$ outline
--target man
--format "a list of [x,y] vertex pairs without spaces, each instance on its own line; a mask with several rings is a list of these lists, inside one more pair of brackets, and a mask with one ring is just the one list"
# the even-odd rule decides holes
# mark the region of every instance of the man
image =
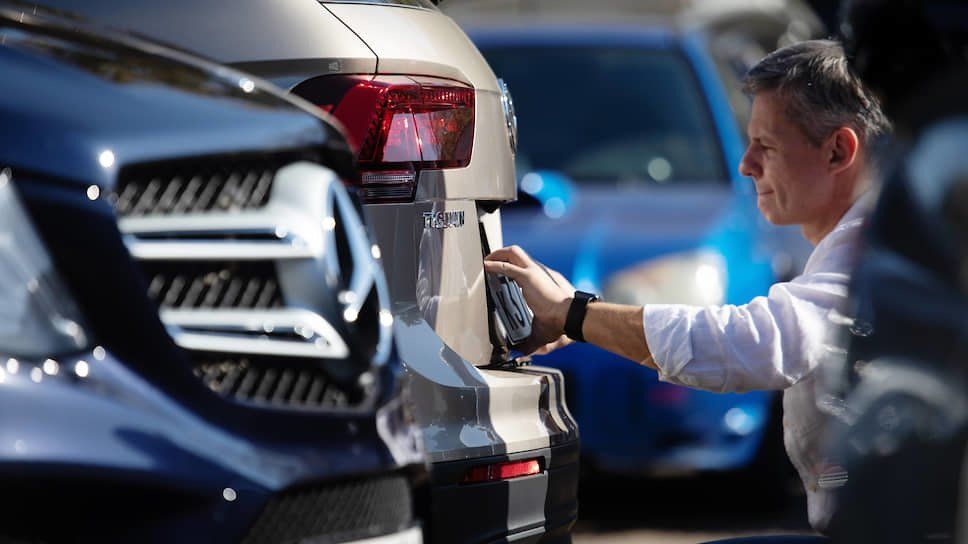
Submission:
[[823,416],[816,404],[813,371],[829,352],[826,342],[828,314],[844,302],[855,241],[861,229],[863,205],[858,202],[867,189],[870,143],[890,128],[877,103],[848,70],[841,45],[831,41],[809,41],[782,48],[763,59],[747,74],[746,89],[754,97],[748,132],[750,143],[739,170],[754,181],[759,209],[770,222],[779,225],[799,224],[804,236],[816,246],[801,277],[772,286],[767,297],[758,297],[743,306],[697,307],[682,305],[648,305],[641,307],[595,302],[592,296],[576,291],[556,273],[549,273],[518,247],[498,249],[486,258],[485,270],[516,279],[534,313],[533,333],[522,351],[542,354],[574,341],[586,341],[656,370],[664,381],[719,392],[733,392],[757,389],[784,389],[784,437],[788,452],[807,489],[809,517],[816,528],[823,529],[832,510],[824,482],[837,480],[839,468],[826,463],[821,456],[820,433]]

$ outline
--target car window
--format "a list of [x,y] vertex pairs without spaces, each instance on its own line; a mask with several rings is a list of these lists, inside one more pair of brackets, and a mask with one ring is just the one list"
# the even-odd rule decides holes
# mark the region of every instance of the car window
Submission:
[[518,173],[545,169],[561,171],[579,183],[664,184],[699,182],[727,182],[724,159],[709,111],[696,78],[684,57],[674,50],[605,47],[483,46],[482,51],[497,75],[507,81],[514,100],[519,122]]

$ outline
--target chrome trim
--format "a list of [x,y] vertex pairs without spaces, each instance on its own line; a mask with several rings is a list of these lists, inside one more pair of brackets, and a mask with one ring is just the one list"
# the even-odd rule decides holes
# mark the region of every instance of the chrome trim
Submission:
[[[423,542],[421,529],[417,526],[397,533],[343,543],[346,544],[422,544]],[[315,539],[309,539],[304,542],[311,544]]]
[[[378,302],[375,315],[367,309],[366,319],[376,319],[380,334],[370,366],[383,364],[390,358],[392,318],[387,306],[388,290],[377,252],[353,202],[339,178],[328,169],[312,162],[295,162],[277,169],[267,204],[259,208],[121,218],[118,223],[132,257],[144,261],[196,262],[241,261],[263,261],[273,266],[286,308],[260,309],[224,308],[198,309],[161,309],[160,316],[177,345],[187,350],[238,355],[276,356],[326,360],[344,359],[351,356],[350,347],[339,331],[351,331],[375,288]],[[341,313],[329,319],[342,319],[346,324],[327,321],[320,309],[334,305]]]
[[204,260],[230,260],[309,259],[315,256],[314,250],[302,244],[298,244],[298,239],[282,240],[275,242],[216,240],[144,240],[134,236],[126,235],[124,240],[132,256],[142,260],[166,260],[170,261],[187,260],[195,261]]
[[[317,358],[344,358],[349,356],[349,350],[343,339],[331,324],[315,312],[296,309],[266,311],[234,310],[161,310],[160,315],[175,343],[184,349],[241,354],[277,355],[285,356]],[[282,338],[295,336],[301,338],[297,340]]]
[[501,103],[504,113],[512,155],[516,154],[518,138],[518,124],[515,107],[507,84],[502,78],[497,79],[501,94]]

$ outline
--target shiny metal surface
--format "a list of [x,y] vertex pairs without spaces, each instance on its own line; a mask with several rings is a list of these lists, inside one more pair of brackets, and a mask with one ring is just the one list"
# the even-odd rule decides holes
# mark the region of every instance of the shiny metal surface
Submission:
[[345,544],[423,544],[422,530],[418,527],[414,527],[394,534],[348,542]]
[[480,91],[500,93],[496,78],[485,60],[459,27],[447,16],[437,11],[413,9],[404,9],[370,5],[325,3],[324,7],[355,32],[360,37],[379,59],[377,69],[379,73],[435,76],[467,82]]
[[502,104],[504,111],[511,145],[512,153],[516,153],[517,149],[518,133],[518,122],[513,100],[508,86],[504,80],[499,78],[498,83],[501,90]]
[[[415,414],[422,427],[426,450],[433,463],[541,448],[577,438],[577,429],[563,402],[563,379],[559,371],[534,367],[509,371],[477,368],[490,363],[491,350],[484,294],[483,270],[477,268],[481,260],[480,232],[475,224],[456,229],[424,228],[422,211],[461,209],[476,218],[473,202],[437,203],[371,205],[363,207],[377,239],[381,239],[393,303],[394,332],[400,357],[406,364],[406,377],[414,401]],[[432,265],[447,257],[449,266]],[[415,245],[422,249],[416,254],[409,250]],[[409,225],[408,230],[397,229],[397,225]],[[493,223],[494,213],[484,221]],[[454,346],[467,350],[460,354]]]
[[[271,59],[288,60],[317,59],[315,65],[329,68],[329,63],[349,59],[366,59],[371,67],[377,63],[374,55],[351,31],[334,18],[318,2],[302,0],[244,0],[218,1],[172,0],[161,2],[119,2],[112,0],[37,0],[37,4],[62,9],[121,30],[129,30],[192,50],[205,52],[206,56],[227,63]],[[286,28],[287,32],[265,32],[273,28]],[[325,52],[326,59],[320,59],[321,52]],[[329,60],[324,65],[319,60]]]
[[[309,162],[296,162],[280,168],[274,176],[268,201],[263,208],[123,218],[118,222],[132,256],[143,261],[262,261],[274,263],[286,308],[218,308],[163,309],[160,316],[177,345],[190,351],[279,356],[343,361],[352,356],[345,334],[350,333],[364,306],[375,290],[378,307],[375,315],[365,316],[379,332],[370,364],[381,365],[388,360],[390,348],[390,324],[387,310],[388,290],[370,240],[341,181],[331,170]],[[267,241],[243,241],[235,239],[240,233],[267,235]],[[326,316],[334,315],[343,322],[331,322]]]
[[[403,308],[416,308],[420,313],[420,321],[426,323],[447,346],[472,364],[485,365],[490,362],[492,347],[489,339],[480,235],[476,220],[477,212],[474,201],[437,201],[408,204],[364,205],[368,221],[384,253],[384,259],[395,317]],[[423,213],[463,212],[468,219],[463,227],[439,229],[424,225]],[[397,342],[411,342],[406,337],[400,337]],[[404,319],[414,319],[408,314]]]
[[161,310],[160,315],[176,344],[186,349],[210,352],[341,359],[349,356],[349,349],[341,336],[327,320],[315,312],[301,309],[284,309],[267,311],[185,310]]

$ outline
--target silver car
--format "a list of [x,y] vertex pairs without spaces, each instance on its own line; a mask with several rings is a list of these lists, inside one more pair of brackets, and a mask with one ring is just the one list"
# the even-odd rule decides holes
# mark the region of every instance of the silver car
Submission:
[[[514,307],[514,288],[484,274],[482,257],[502,244],[500,207],[516,197],[514,162],[515,120],[510,95],[459,27],[427,0],[318,1],[314,0],[176,0],[165,1],[35,0],[97,22],[155,38],[264,78],[314,103],[338,119],[359,151],[360,179],[346,181],[359,186],[367,221],[379,245],[371,250],[383,263],[389,283],[393,326],[400,355],[406,366],[415,413],[433,469],[427,518],[433,542],[531,541],[565,539],[577,516],[578,432],[564,402],[563,379],[558,371],[530,366],[516,355],[511,346],[527,329],[526,309]],[[341,301],[345,321],[352,322],[368,301],[355,298],[349,289]],[[305,279],[307,283],[325,281],[324,271]]]

